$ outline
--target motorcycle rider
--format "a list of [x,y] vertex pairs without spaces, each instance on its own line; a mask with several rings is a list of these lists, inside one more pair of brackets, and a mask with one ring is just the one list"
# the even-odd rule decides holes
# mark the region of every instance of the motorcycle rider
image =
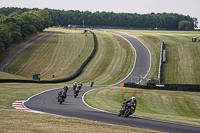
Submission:
[[83,86],[81,81],[78,85]]
[[74,91],[77,86],[77,83],[75,81],[73,85],[73,89]]
[[82,87],[83,86],[81,82],[78,84],[78,89],[80,90]]
[[62,88],[62,89],[58,94],[57,100],[58,98],[59,100],[59,97],[63,94],[65,97],[66,99],[68,88],[67,84],[66,86]]
[[132,98],[124,102],[120,111],[121,112],[125,111],[124,110],[124,105],[125,107],[127,103],[133,104],[135,106],[134,111],[135,111],[137,103],[136,99],[137,98],[133,97]]

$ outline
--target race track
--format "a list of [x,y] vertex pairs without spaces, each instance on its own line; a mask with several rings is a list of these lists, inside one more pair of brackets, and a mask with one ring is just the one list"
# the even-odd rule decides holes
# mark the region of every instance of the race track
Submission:
[[[58,92],[62,89],[55,89],[40,93],[29,98],[24,104],[27,108],[52,114],[60,115],[65,116],[74,117],[103,122],[112,124],[123,125],[127,126],[143,128],[155,130],[169,132],[179,132],[183,133],[186,132],[199,133],[200,129],[199,127],[195,127],[191,126],[177,124],[159,121],[141,118],[132,116],[127,118],[122,117],[118,117],[117,114],[116,114],[105,112],[88,107],[84,102],[82,97],[83,97],[86,92],[92,89],[102,87],[104,86],[93,86],[95,87],[84,86],[81,90],[78,97],[76,98],[73,97],[73,92],[72,88],[69,88],[67,95],[66,101],[62,104],[60,105],[57,101],[57,96]],[[136,59],[135,63],[134,68],[127,78],[123,80],[126,82],[133,80],[131,81],[135,82],[139,82],[138,78],[131,78],[132,75],[132,77],[136,77],[140,75],[145,75],[148,73],[150,66],[150,54],[148,50],[141,42],[134,38],[128,35],[120,33],[115,32],[115,34],[118,34],[122,36],[126,39],[134,46],[136,53]]]

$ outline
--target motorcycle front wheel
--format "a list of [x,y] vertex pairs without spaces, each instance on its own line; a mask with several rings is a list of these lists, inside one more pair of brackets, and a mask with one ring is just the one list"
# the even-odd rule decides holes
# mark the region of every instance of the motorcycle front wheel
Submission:
[[120,110],[117,115],[120,116],[121,116]]
[[129,108],[127,109],[126,109],[124,113],[124,117],[128,117],[130,115],[131,109]]

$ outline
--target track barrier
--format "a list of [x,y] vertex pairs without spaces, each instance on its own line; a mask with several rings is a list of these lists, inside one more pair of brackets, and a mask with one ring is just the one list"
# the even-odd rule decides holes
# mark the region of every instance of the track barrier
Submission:
[[[151,83],[147,83],[147,85],[140,85],[135,83],[131,83],[129,82],[127,83],[123,83],[124,85],[124,87],[136,88],[147,89],[162,90],[180,91],[189,91],[196,92],[200,92],[200,90],[199,85],[193,84],[161,84]],[[121,87],[122,82],[120,85]]]

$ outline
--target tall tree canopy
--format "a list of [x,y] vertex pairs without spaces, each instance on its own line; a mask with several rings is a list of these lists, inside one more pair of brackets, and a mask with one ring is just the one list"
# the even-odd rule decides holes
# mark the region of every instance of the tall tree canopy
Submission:
[[48,11],[44,10],[32,10],[24,9],[24,8],[20,10],[19,8],[1,8],[0,11],[0,53],[13,43],[17,43],[22,40],[22,38],[28,37],[29,35],[37,33],[42,31],[46,28],[50,26],[51,21],[51,17]]

